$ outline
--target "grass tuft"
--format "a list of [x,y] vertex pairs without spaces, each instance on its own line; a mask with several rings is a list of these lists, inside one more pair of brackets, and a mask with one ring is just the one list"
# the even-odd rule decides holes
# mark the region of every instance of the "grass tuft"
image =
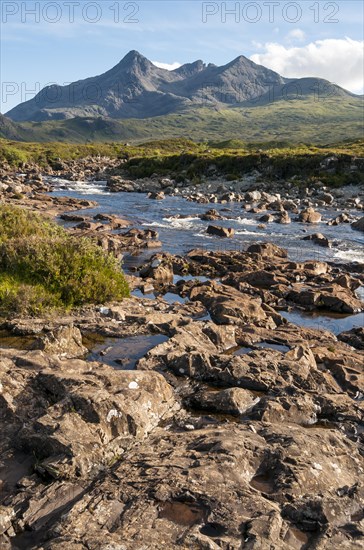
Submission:
[[103,303],[112,300],[119,300],[129,295],[129,288],[117,260],[88,239],[71,236],[62,228],[50,221],[44,220],[36,214],[15,206],[0,206],[0,311],[2,315],[14,313],[19,314],[37,315],[48,310],[60,308],[68,308],[85,304]]

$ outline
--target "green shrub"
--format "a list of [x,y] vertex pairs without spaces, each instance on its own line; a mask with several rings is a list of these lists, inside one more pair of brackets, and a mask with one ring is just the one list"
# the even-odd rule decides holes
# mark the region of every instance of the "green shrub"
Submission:
[[18,315],[28,315],[35,316],[62,308],[62,303],[58,296],[53,294],[42,285],[31,285],[22,283],[13,276],[6,274],[0,274],[0,314],[4,316],[12,312]]
[[5,161],[12,166],[19,166],[28,160],[28,156],[25,152],[18,148],[13,146],[6,146],[0,150],[0,160],[4,162]]
[[63,306],[70,307],[90,303],[101,303],[111,300],[119,300],[129,295],[128,286],[118,261],[87,238],[78,238],[70,235],[62,228],[51,222],[42,220],[40,216],[17,207],[1,206],[0,211],[0,309],[2,313],[9,311],[20,313],[38,314],[42,311]]
[[14,239],[39,236],[37,237],[47,237],[51,238],[65,234],[65,231],[54,223],[35,213],[20,207],[16,207],[8,205],[1,205],[0,210],[0,243],[9,239]]

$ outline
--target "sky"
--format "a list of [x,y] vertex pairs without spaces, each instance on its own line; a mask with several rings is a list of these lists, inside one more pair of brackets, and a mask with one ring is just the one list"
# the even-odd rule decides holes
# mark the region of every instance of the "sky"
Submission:
[[280,1],[276,0],[252,0],[228,2],[189,0],[144,0],[140,1],[98,0],[31,1],[1,0],[0,6],[1,20],[0,32],[1,42],[0,76],[1,84],[1,112],[5,113],[20,102],[30,99],[45,86],[55,82],[62,85],[102,73],[114,66],[131,50],[137,50],[157,65],[170,69],[199,59],[222,66],[241,54],[288,77],[311,76],[325,78],[355,93],[364,94],[363,28],[364,22],[364,3],[360,0],[338,0],[334,2],[323,0]]

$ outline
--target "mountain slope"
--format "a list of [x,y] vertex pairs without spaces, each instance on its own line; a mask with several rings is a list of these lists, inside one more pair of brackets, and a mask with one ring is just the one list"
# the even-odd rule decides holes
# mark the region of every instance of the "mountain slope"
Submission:
[[45,88],[32,99],[17,106],[6,114],[14,121],[30,121],[65,120],[77,117],[98,117],[120,119],[153,117],[176,113],[185,113],[198,107],[218,109],[253,103],[264,104],[273,100],[272,91],[276,93],[274,99],[286,99],[288,94],[296,93],[297,85],[303,98],[314,93],[312,88],[330,90],[330,96],[350,97],[352,94],[322,79],[288,79],[281,77],[278,73],[259,65],[242,56],[221,67],[212,64],[206,65],[200,60],[183,66],[173,71],[158,68],[138,52],[133,50],[126,55],[116,66],[101,75],[78,81],[66,86],[53,85]]
[[277,101],[270,103],[245,107],[226,107],[220,110],[205,108],[197,108],[181,114],[174,114],[143,119],[129,119],[119,120],[108,118],[80,117],[58,121],[17,123],[17,127],[21,129],[26,141],[58,141],[79,143],[94,142],[116,142],[120,141],[137,142],[163,138],[186,137],[196,140],[208,140],[239,139],[246,142],[279,141],[321,143],[330,143],[348,138],[358,138],[363,136],[363,103],[361,99],[349,97],[341,98],[329,98],[324,101],[318,101],[311,95],[304,99],[292,101]]
[[25,130],[20,126],[8,118],[0,114],[0,138],[5,138],[13,140],[22,140],[26,135],[30,135],[29,130]]

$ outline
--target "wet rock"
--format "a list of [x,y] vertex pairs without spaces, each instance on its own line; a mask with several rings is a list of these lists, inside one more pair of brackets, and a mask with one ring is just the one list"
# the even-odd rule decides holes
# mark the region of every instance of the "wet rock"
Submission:
[[244,197],[246,201],[256,202],[260,200],[262,197],[262,196],[261,192],[257,191],[250,191],[246,192]]
[[83,357],[88,350],[83,346],[81,333],[79,329],[71,325],[67,326],[60,327],[44,335],[39,336],[32,345],[32,349],[37,350],[42,350],[45,354],[60,355],[70,358],[75,357]]
[[210,209],[200,216],[201,221],[202,220],[209,221],[219,220],[223,218],[222,217],[216,209]]
[[320,246],[327,247],[331,248],[331,243],[327,237],[320,233],[315,233],[302,238],[302,240],[308,240],[312,241]]
[[276,245],[272,243],[262,243],[260,244],[254,244],[249,246],[247,250],[248,253],[253,253],[258,254],[264,258],[287,258],[287,252],[285,249],[281,248]]
[[358,220],[352,223],[351,226],[353,229],[364,232],[364,217],[363,217]]
[[161,200],[165,199],[165,195],[163,191],[158,191],[160,192],[152,192],[148,194],[148,198],[156,200]]
[[215,235],[221,237],[227,237],[229,238],[233,236],[235,232],[233,228],[227,228],[219,226],[211,225],[209,225],[207,229],[207,233],[213,235]]
[[190,299],[193,301],[197,300],[204,304],[214,321],[219,324],[240,324],[250,322],[262,323],[274,326],[274,322],[265,312],[261,305],[261,300],[257,298],[253,298],[247,294],[242,293],[233,288],[222,285],[218,285],[213,282],[206,284],[197,285],[193,287],[190,293]]
[[327,222],[327,225],[334,226],[336,226],[342,223],[348,223],[350,220],[348,215],[344,213],[343,213],[338,216]]
[[324,193],[320,193],[317,198],[322,201],[326,204],[328,205],[332,205],[334,203],[335,199],[333,195],[329,193],[325,192]]
[[88,231],[96,231],[105,229],[105,227],[103,224],[95,223],[88,221],[83,221],[76,225],[75,228],[76,229]]
[[291,219],[288,213],[289,212],[284,211],[280,213],[277,218],[277,223],[283,224],[287,224],[291,223]]
[[166,283],[173,282],[173,277],[174,275],[173,270],[173,266],[169,263],[165,261],[155,258],[151,263],[151,264],[143,268],[140,273],[141,277],[146,278],[151,278],[161,283]]
[[60,215],[60,219],[61,219],[68,222],[85,222],[89,220],[89,217],[78,214],[69,213],[65,213]]
[[332,286],[327,287],[298,290],[293,290],[288,293],[287,300],[308,308],[316,307],[339,313],[348,313],[350,314],[357,313],[363,310],[363,303],[357,298],[353,292],[336,284],[330,285]]
[[107,183],[107,187],[108,191],[113,193],[122,192],[132,192],[136,190],[136,187],[135,182],[129,180],[125,180],[120,176],[115,175],[113,176],[109,176]]
[[360,350],[364,350],[364,327],[357,327],[347,331],[343,332],[338,335],[338,339],[346,343],[355,348]]
[[321,222],[321,218],[322,218],[321,214],[317,212],[311,207],[310,207],[300,212],[299,217],[299,221],[306,223],[312,224]]
[[274,221],[274,216],[271,214],[267,214],[269,213],[265,214],[259,218],[259,221],[266,223],[270,223]]
[[130,226],[130,222],[117,216],[108,214],[98,213],[98,214],[94,216],[94,220],[99,221],[103,221],[110,224],[113,230],[114,229],[119,229]]

